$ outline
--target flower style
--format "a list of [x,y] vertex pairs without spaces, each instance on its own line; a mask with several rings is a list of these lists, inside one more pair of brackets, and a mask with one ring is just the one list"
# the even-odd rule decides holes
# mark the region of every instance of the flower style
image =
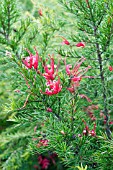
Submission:
[[[49,88],[46,88],[46,92],[43,92],[43,94],[46,94],[46,95],[55,95],[55,94],[58,94],[61,90],[62,88],[61,84],[60,84],[60,78],[58,78],[58,80],[56,81],[56,80],[52,81],[50,80],[47,82],[47,86],[49,86]],[[50,88],[50,89],[49,89]]]
[[29,54],[30,55],[22,60],[24,65],[29,69],[31,69],[33,66],[36,71],[38,67],[39,56],[37,50],[35,49],[36,54],[34,55],[28,50],[27,50]]
[[85,43],[81,42],[80,42],[76,44],[76,47],[80,47],[84,48],[85,47]]
[[[55,73],[54,66],[55,68],[54,64],[54,60],[52,56],[50,59],[51,60],[50,69],[49,69],[47,65],[46,66],[44,62],[44,67],[45,73],[43,74],[43,78],[44,76],[46,80],[54,80],[55,76]],[[57,70],[56,71],[57,73]]]

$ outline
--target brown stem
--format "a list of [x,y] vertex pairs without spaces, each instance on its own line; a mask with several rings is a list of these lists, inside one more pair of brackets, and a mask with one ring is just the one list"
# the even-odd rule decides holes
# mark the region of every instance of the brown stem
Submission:
[[[106,86],[105,83],[105,79],[103,70],[102,57],[100,49],[99,44],[97,41],[98,40],[96,40],[96,43],[97,55],[99,64],[100,74],[101,80],[103,91],[102,90],[103,95],[104,109],[104,113],[106,117],[106,133],[108,138],[111,139],[111,133],[108,122],[108,115],[107,100],[107,90],[105,86]],[[94,32],[95,40],[96,38],[97,39],[97,33],[95,27],[94,28]]]

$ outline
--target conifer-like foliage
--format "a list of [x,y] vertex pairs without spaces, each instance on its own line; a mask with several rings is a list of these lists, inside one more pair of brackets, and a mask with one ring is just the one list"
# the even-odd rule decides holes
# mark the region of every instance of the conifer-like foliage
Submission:
[[[15,0],[3,0],[1,4],[0,17],[0,52],[1,82],[5,82],[7,91],[3,91],[2,98],[8,97],[7,103],[2,106],[2,111],[0,114],[0,126],[1,130],[0,137],[0,151],[1,169],[6,170],[52,169],[68,169],[72,170],[82,169],[113,170],[113,165],[112,163],[113,157],[112,149],[113,145],[112,139],[113,119],[112,115],[113,89],[112,85],[113,79],[113,61],[112,57],[113,37],[113,5],[112,1],[100,0],[61,0],[49,3],[43,1],[39,3],[35,0],[25,1],[26,7],[22,3]],[[59,7],[59,11],[56,11],[57,7]],[[24,7],[21,10],[20,6]]]

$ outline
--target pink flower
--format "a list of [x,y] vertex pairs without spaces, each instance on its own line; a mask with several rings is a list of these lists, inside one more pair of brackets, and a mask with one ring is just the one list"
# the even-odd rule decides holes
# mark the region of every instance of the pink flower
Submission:
[[[79,69],[82,63],[84,62],[85,58],[83,57],[77,61],[73,69],[72,70],[72,65],[66,65],[66,60],[65,62],[65,66],[67,75],[70,77],[71,83],[70,82],[71,86],[72,87],[67,88],[72,94],[74,92],[76,88],[74,88],[79,86],[79,83],[83,77],[86,78],[88,77],[87,76],[83,76],[83,74],[84,74],[89,70],[87,69],[92,68],[90,66],[86,67],[86,68],[79,71]],[[88,76],[89,79],[91,77],[89,76]]]
[[43,16],[42,9],[39,9],[38,14],[41,16]]
[[109,125],[113,125],[113,121],[111,121],[110,120]]
[[113,71],[113,67],[111,66],[109,66],[109,71]]
[[50,161],[46,158],[44,158],[41,163],[42,170],[43,169],[47,169],[50,163]]
[[70,68],[72,68],[72,65],[66,65],[66,71],[67,75],[69,75],[70,77],[71,73]]
[[84,48],[85,47],[85,43],[81,42],[80,42],[76,44],[76,47],[80,47]]
[[91,131],[84,120],[83,121],[85,125],[85,129],[83,131],[84,136],[85,135],[89,135],[94,137],[95,135],[96,137],[96,131],[95,133],[96,128],[96,124],[94,124],[94,127]]
[[96,136],[96,131],[95,133],[96,128],[96,124],[94,124],[94,128],[93,129],[89,131],[89,135],[94,136],[92,137]]
[[66,65],[66,61],[65,60],[66,71],[67,75],[72,77],[72,79],[77,78],[79,78],[79,81],[81,76],[79,74],[84,71],[81,70],[79,73],[78,71],[81,65],[81,64],[87,59],[83,57],[77,61],[73,69],[71,69],[72,67],[72,65]]
[[55,81],[51,81],[51,80],[47,82],[47,86],[49,86],[49,88],[46,88],[46,92],[43,92],[43,94],[49,95],[53,95],[57,94],[61,91],[62,87],[60,83],[60,78],[58,78],[58,81],[54,80]]
[[69,91],[71,92],[69,93],[74,93],[75,89],[75,88],[76,87],[72,86],[66,89]]
[[41,155],[39,155],[38,158],[38,162],[40,165],[43,159]]
[[47,112],[52,112],[52,109],[51,108],[47,108]]
[[47,158],[43,158],[40,154],[40,156],[38,156],[38,162],[42,169],[47,169],[50,163],[50,162]]
[[67,39],[63,38],[64,39],[62,43],[62,45],[70,45],[69,41]]
[[30,56],[27,57],[22,60],[24,65],[28,68],[31,69],[33,66],[35,70],[36,68],[36,71],[38,67],[38,63],[39,57],[38,53],[35,48],[36,54],[34,55],[28,50],[27,50]]
[[[47,65],[46,66],[44,62],[44,67],[45,73],[42,75],[44,76],[46,80],[54,80],[55,76],[56,76],[55,73],[54,66],[55,68],[54,64],[54,60],[51,56],[50,61],[51,59],[50,70]],[[57,73],[57,68],[56,71]]]
[[48,140],[46,139],[41,139],[37,145],[37,147],[46,146],[48,146]]

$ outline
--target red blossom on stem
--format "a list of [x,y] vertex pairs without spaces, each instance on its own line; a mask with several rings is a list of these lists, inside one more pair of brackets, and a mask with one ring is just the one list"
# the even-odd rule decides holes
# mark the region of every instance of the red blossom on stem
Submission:
[[[79,69],[81,65],[85,60],[85,58],[83,57],[77,61],[73,69],[72,70],[72,65],[66,65],[66,61],[64,61],[65,63],[66,72],[69,77],[70,77],[71,81],[71,87],[67,88],[72,94],[75,90],[77,86],[78,88],[79,84],[79,83],[83,77],[85,78],[88,76],[83,76],[83,74],[84,74],[89,70],[87,69],[92,68],[90,66],[86,67],[86,68],[79,71]],[[90,78],[90,76],[87,77]]]
[[42,9],[39,9],[38,14],[41,16],[43,16]]
[[[50,80],[54,80],[54,79],[56,75],[55,76],[55,72],[54,67],[55,69],[54,60],[52,56],[50,59],[51,60],[50,69],[49,68],[44,62],[44,66],[45,74],[44,72],[43,76],[43,78],[44,76],[47,81]],[[57,68],[56,71],[57,73]]]
[[95,132],[96,128],[96,124],[95,122],[94,127],[93,129],[89,131],[89,135],[93,136],[94,138],[96,135],[96,130]]
[[63,40],[62,45],[70,45],[70,43],[67,39],[62,36],[60,36]]
[[25,66],[29,69],[33,68],[33,66],[36,71],[38,67],[39,56],[37,50],[35,49],[36,54],[34,55],[27,49],[26,48],[27,52],[28,50],[29,56],[23,59],[22,61]]
[[56,80],[52,81],[50,79],[47,83],[47,86],[50,88],[46,88],[46,91],[41,93],[48,95],[53,95],[57,94],[61,91],[62,87],[60,83],[60,78],[58,78],[57,82]]
[[89,135],[95,137],[96,135],[96,123],[94,123],[94,127],[91,131],[85,121],[83,119],[83,121],[85,125],[85,127],[83,131],[83,135]]
[[52,112],[52,109],[51,108],[47,108],[47,112]]
[[80,42],[76,44],[76,47],[80,47],[84,48],[85,47],[85,43],[81,42]]
[[46,139],[41,139],[37,145],[37,147],[46,146],[48,146],[48,140]]
[[62,45],[70,45],[69,41],[66,39],[64,39],[62,43]]
[[42,169],[47,169],[50,163],[50,161],[46,158],[44,158],[40,155],[38,158],[38,162]]
[[109,71],[113,71],[113,67],[111,66],[109,66]]
[[85,127],[83,131],[83,135],[88,135],[89,131],[89,128],[84,120],[83,121],[85,125]]
[[113,125],[113,121],[111,121],[110,120],[109,125]]

